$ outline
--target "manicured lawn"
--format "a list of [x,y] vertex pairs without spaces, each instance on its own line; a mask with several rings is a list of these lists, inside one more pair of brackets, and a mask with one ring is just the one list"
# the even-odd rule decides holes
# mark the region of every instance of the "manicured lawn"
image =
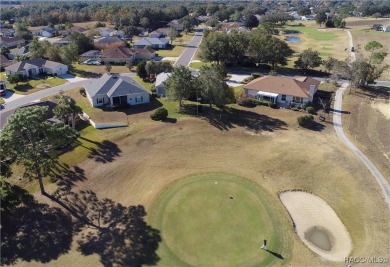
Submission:
[[179,57],[184,50],[186,46],[185,44],[180,45],[179,43],[179,45],[175,45],[172,47],[171,45],[170,49],[163,49],[157,50],[158,55],[164,57]]
[[[42,90],[46,89],[46,88],[58,86],[63,84],[66,83],[66,80],[58,77],[52,77],[50,76],[46,78],[48,79],[29,79],[25,81],[17,83],[18,84],[11,84],[7,82],[6,83],[7,88],[14,91],[16,92],[14,93],[26,95],[29,94]],[[5,75],[5,71],[0,74],[1,81],[2,80],[6,81],[7,80]]]
[[[95,65],[77,64],[73,64],[71,69],[70,72],[78,76],[88,78],[92,77],[96,77],[106,72],[105,67],[104,65]],[[119,65],[110,65],[112,66],[111,73],[130,73],[129,69],[125,66]]]
[[166,266],[265,266],[280,260],[270,253],[259,249],[264,238],[270,243],[268,249],[286,256],[289,250],[286,239],[291,239],[293,235],[283,236],[279,235],[289,225],[283,225],[279,217],[281,213],[280,205],[271,201],[268,194],[256,184],[240,177],[222,173],[206,173],[192,175],[169,185],[160,195],[152,206],[150,213],[150,220],[152,225],[161,231],[163,240],[157,253],[161,258],[160,265]]
[[201,69],[199,68],[205,65],[211,65],[211,63],[209,62],[191,62],[189,66],[190,68],[197,69]]

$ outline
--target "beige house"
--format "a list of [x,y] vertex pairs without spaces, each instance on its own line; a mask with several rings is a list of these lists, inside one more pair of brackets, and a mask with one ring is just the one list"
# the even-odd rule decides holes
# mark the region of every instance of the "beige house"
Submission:
[[10,75],[19,72],[25,77],[30,77],[39,75],[44,74],[50,74],[54,76],[65,74],[68,72],[68,66],[61,63],[56,62],[47,60],[45,59],[39,58],[37,59],[27,60],[15,63],[5,68],[6,75]]

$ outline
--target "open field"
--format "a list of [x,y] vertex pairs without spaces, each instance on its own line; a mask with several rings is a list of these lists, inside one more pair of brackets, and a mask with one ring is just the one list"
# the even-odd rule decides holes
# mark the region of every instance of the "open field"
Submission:
[[[265,190],[274,210],[280,210],[282,218],[289,218],[278,197],[281,191],[296,189],[301,189],[317,195],[327,202],[340,218],[351,236],[353,248],[351,256],[358,257],[369,255],[389,256],[390,247],[389,236],[390,227],[388,220],[390,215],[375,180],[368,171],[342,143],[334,132],[332,125],[329,121],[323,123],[325,127],[322,131],[312,131],[297,127],[296,120],[300,113],[282,109],[271,109],[267,107],[243,108],[234,106],[237,110],[237,116],[223,114],[221,118],[212,115],[198,118],[185,116],[179,117],[176,123],[153,122],[148,124],[143,120],[135,120],[131,127],[97,131],[116,147],[116,153],[107,153],[108,160],[102,161],[93,156],[84,160],[78,166],[86,178],[76,183],[74,190],[92,190],[101,198],[107,197],[126,206],[131,205],[143,205],[149,214],[153,209],[153,204],[168,185],[189,175],[212,172],[224,173],[247,178]],[[284,246],[292,249],[280,253],[284,260],[277,260],[274,265],[305,266],[340,266],[340,264],[326,261],[317,256],[305,246],[293,232],[292,222],[288,221],[290,229],[280,235],[288,237],[292,235],[292,245],[285,239],[279,242],[288,242]],[[67,266],[69,262],[76,263],[82,262],[83,266],[100,266],[99,259],[96,255],[83,256],[76,250],[78,237],[76,236],[68,253],[46,264],[52,266]],[[159,250],[159,266],[167,266],[164,252]],[[37,263],[18,262],[15,266],[42,266]],[[148,221],[154,229],[158,227],[150,215]],[[173,238],[168,236],[161,232],[163,238]]]
[[[365,51],[364,47],[368,42],[372,41],[376,41],[380,42],[383,46],[383,51],[388,53],[388,56],[384,59],[384,64],[390,64],[390,33],[373,30],[372,27],[373,24],[379,24],[390,23],[390,19],[385,19],[363,18],[358,19],[356,18],[347,18],[347,27],[349,28],[352,35],[355,49],[358,58],[369,58],[369,52]],[[382,80],[390,80],[390,68],[384,72],[380,78]]]
[[243,178],[223,173],[201,173],[203,174],[192,175],[169,185],[155,202],[150,212],[151,219],[156,228],[161,229],[163,242],[160,247],[159,252],[161,259],[161,265],[170,266],[203,266],[207,265],[218,266],[250,266],[267,265],[281,260],[268,252],[259,250],[260,245],[265,237],[269,243],[269,250],[284,256],[291,248],[287,246],[292,244],[292,233],[285,236],[280,234],[287,232],[290,227],[287,217],[278,218],[284,215],[282,209],[276,210],[274,203],[269,202],[267,194],[257,185]]
[[349,138],[376,166],[381,172],[386,179],[390,182],[390,140],[389,136],[390,120],[385,114],[376,108],[375,105],[379,105],[390,114],[390,104],[388,99],[384,98],[378,98],[366,91],[357,90],[352,94],[344,94],[343,106],[345,110],[351,112],[349,115],[343,116],[344,129]]
[[[6,83],[7,89],[9,89],[15,92],[15,93],[25,95],[33,93],[47,88],[61,85],[67,82],[65,81],[67,80],[57,77],[52,77],[50,76],[45,79],[29,79],[26,81],[20,82],[16,84],[11,84],[7,82]],[[4,81],[7,81],[6,76],[4,71],[0,75],[0,79]]]

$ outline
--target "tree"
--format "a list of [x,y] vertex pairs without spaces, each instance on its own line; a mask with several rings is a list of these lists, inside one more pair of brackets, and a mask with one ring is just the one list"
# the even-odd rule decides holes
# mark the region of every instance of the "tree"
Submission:
[[133,63],[134,62],[130,61],[126,63],[126,67],[128,68],[131,73],[132,71]]
[[257,27],[259,24],[259,22],[255,15],[250,15],[245,21],[244,25],[246,25],[244,26],[250,29]]
[[191,24],[186,20],[184,20],[182,24],[183,26],[183,28],[186,34],[187,33],[190,31],[191,31]]
[[143,79],[146,79],[147,75],[147,72],[145,68],[147,62],[146,61],[142,61],[138,63],[136,71],[138,76]]
[[145,28],[148,28],[150,26],[150,22],[148,18],[146,17],[142,17],[140,20],[140,25]]
[[173,67],[171,63],[167,61],[155,61],[151,60],[146,63],[145,67],[147,74],[151,79],[160,73],[165,72],[171,72],[173,69]]
[[28,25],[25,23],[21,23],[19,22],[15,24],[15,36],[23,38],[26,40],[31,40],[33,38],[32,34],[28,29]]
[[209,103],[210,107],[214,104],[219,107],[223,107],[228,103],[232,102],[234,98],[234,94],[224,80],[225,76],[224,70],[221,66],[216,64],[213,64],[209,66],[206,65],[201,67],[199,76],[197,79],[197,83],[201,90],[201,94],[204,99]]
[[47,152],[66,146],[76,139],[77,133],[68,126],[60,123],[51,123],[46,120],[48,115],[49,110],[47,106],[39,107],[36,106],[32,107],[19,108],[14,114],[9,117],[6,125],[0,134],[0,141],[7,156],[15,158],[17,163],[22,163],[25,169],[24,177],[31,179],[38,178],[40,188],[42,195],[47,195],[44,188],[43,178],[49,174],[56,164],[57,158],[57,153],[50,154]]
[[305,71],[311,68],[314,68],[320,66],[322,63],[322,58],[320,57],[320,53],[309,48],[309,49],[304,50],[303,52],[299,54],[298,60],[294,62],[295,64],[295,68],[297,68]]
[[59,46],[55,45],[49,44],[45,52],[44,57],[52,61],[59,62],[57,61],[61,61],[60,48]]
[[337,63],[337,59],[333,58],[334,57],[329,57],[328,59],[324,60],[322,64],[323,64],[325,68],[328,72],[329,73],[330,73]]
[[110,74],[112,69],[112,65],[108,63],[106,63],[105,66],[105,70],[107,74]]
[[62,94],[59,100],[59,102],[57,106],[53,110],[55,115],[60,118],[65,122],[65,121],[72,124],[72,129],[75,130],[77,116],[82,114],[83,112],[80,106],[78,106],[75,100],[69,96]]
[[249,35],[245,32],[240,32],[236,30],[232,30],[229,35],[227,33],[229,43],[229,47],[230,55],[229,60],[235,65],[245,57],[245,54],[247,50],[247,46],[249,39]]
[[77,62],[79,57],[78,51],[78,47],[74,43],[70,43],[70,44],[63,46],[60,49],[60,55],[62,62],[62,63],[71,65],[73,62]]
[[178,33],[175,27],[170,27],[168,30],[167,35],[170,39],[170,44],[172,44],[172,43],[176,38],[178,34]]
[[85,35],[81,33],[77,32],[74,32],[70,34],[70,41],[75,44],[78,48],[78,53],[81,54],[90,50],[94,48],[94,45],[92,40]]
[[165,81],[167,95],[168,97],[179,101],[179,106],[182,107],[182,99],[188,97],[193,89],[193,77],[190,70],[184,66],[181,65],[173,70],[169,78]]
[[370,65],[373,58],[376,62],[380,63],[382,62],[387,53],[381,52],[377,52],[375,51],[383,48],[383,45],[377,41],[370,41],[364,47],[367,52],[371,52],[369,58],[369,63]]
[[0,54],[6,55],[4,54],[10,53],[10,51],[8,47],[6,46],[1,46],[0,50]]
[[318,11],[315,17],[315,20],[317,24],[320,28],[327,20],[327,16],[325,10],[321,10],[319,11]]
[[140,31],[137,27],[133,26],[127,26],[122,29],[124,34],[124,36],[129,37],[130,39],[131,42],[133,37],[133,36],[137,36],[140,32]]
[[13,74],[9,74],[7,77],[7,81],[12,84],[18,83],[19,82],[23,80],[23,76],[22,73],[18,72],[17,72]]
[[215,32],[208,34],[208,36],[203,38],[203,40],[200,46],[200,50],[199,57],[204,61],[214,62],[221,63],[225,61],[230,57],[230,53],[229,38],[227,33],[221,32]]
[[312,14],[311,13],[311,11],[309,7],[300,7],[297,11],[298,15],[303,16]]

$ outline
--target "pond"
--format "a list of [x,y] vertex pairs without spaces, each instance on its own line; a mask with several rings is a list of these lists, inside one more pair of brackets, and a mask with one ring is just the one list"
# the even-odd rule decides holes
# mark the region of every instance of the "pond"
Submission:
[[298,43],[300,42],[300,38],[299,37],[287,36],[285,39],[287,42]]

